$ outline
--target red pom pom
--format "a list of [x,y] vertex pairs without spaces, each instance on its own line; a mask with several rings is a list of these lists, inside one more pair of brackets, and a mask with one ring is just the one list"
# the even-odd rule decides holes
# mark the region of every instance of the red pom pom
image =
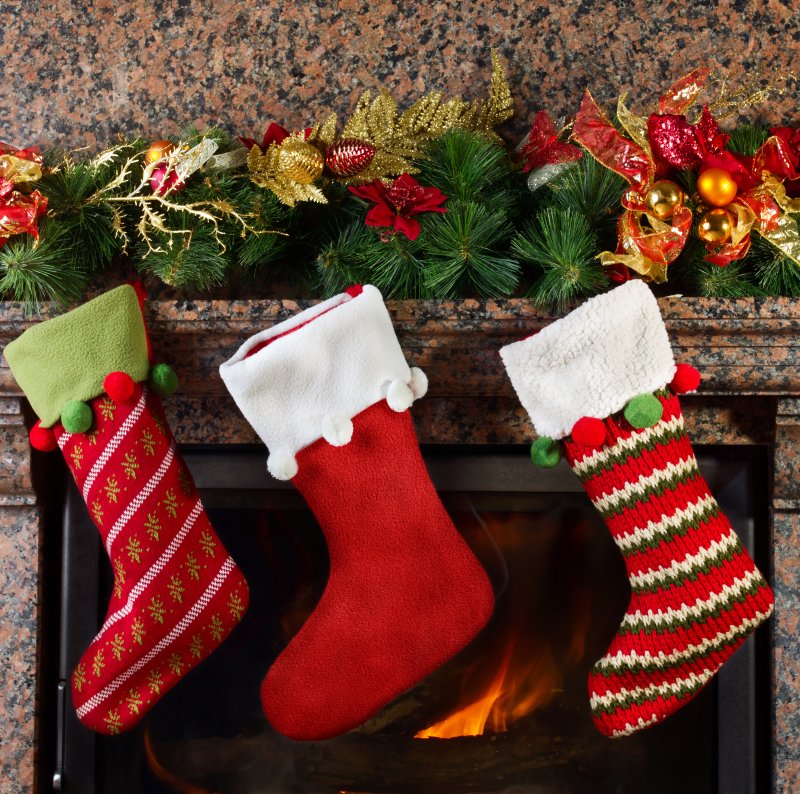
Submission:
[[606,439],[606,429],[602,420],[591,417],[583,417],[575,423],[572,429],[572,439],[576,444],[596,449],[602,447]]
[[58,446],[54,432],[51,428],[45,428],[41,426],[41,422],[39,419],[32,428],[29,434],[29,439],[33,448],[43,452],[48,452],[52,451]]
[[104,389],[108,395],[114,402],[121,403],[127,402],[133,395],[135,387],[134,381],[127,373],[120,371],[115,371],[106,376],[103,383]]
[[700,383],[701,377],[699,371],[690,365],[682,363],[677,365],[675,374],[670,384],[672,391],[677,394],[683,394],[696,391]]
[[345,291],[350,297],[355,297],[361,294],[363,290],[362,284],[355,284],[348,287]]

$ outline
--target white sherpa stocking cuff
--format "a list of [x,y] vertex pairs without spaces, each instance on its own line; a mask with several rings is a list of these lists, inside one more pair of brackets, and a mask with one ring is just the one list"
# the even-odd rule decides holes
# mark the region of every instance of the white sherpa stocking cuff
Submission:
[[655,297],[642,281],[633,280],[605,294],[592,298],[565,317],[551,324],[533,336],[502,348],[500,353],[518,397],[529,414],[538,434],[556,439],[569,435],[576,421],[585,416],[601,419],[621,410],[630,399],[641,394],[655,391],[670,382],[675,372],[675,365],[666,330]]
[[220,374],[239,408],[269,449],[268,469],[277,479],[290,480],[297,472],[296,453],[321,438],[336,446],[348,444],[353,432],[352,418],[382,398],[396,411],[406,410],[414,400],[425,393],[427,381],[422,371],[407,365],[380,293],[375,287],[366,286],[355,296],[344,293],[312,307],[248,339],[231,358],[220,366]]

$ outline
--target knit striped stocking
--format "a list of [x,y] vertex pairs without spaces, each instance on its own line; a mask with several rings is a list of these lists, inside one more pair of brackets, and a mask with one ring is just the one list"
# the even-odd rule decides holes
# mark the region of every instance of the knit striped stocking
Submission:
[[567,459],[605,521],[624,558],[631,589],[631,599],[622,622],[605,655],[593,666],[588,683],[592,713],[597,726],[606,735],[621,736],[660,721],[677,710],[702,688],[772,610],[772,592],[746,552],[701,475],[685,429],[678,398],[667,389],[656,394],[664,414],[654,426],[637,430],[621,417],[605,419],[605,444],[598,450],[567,438],[564,443]]
[[774,595],[724,516],[700,473],[685,428],[677,394],[696,389],[700,374],[683,364],[676,367],[658,305],[649,289],[641,281],[633,281],[593,299],[537,334],[503,348],[501,354],[516,391],[540,435],[531,448],[534,462],[544,466],[557,465],[562,451],[607,524],[625,562],[631,589],[631,599],[620,627],[605,655],[593,666],[588,682],[593,720],[602,733],[621,737],[665,719],[696,695],[757,626],[770,616]]
[[60,424],[54,428],[58,444],[98,528],[114,571],[114,588],[103,625],[71,675],[73,700],[80,721],[101,733],[118,733],[133,726],[158,700],[223,641],[241,619],[248,602],[247,584],[210,524],[190,474],[178,452],[157,395],[148,387],[137,386],[132,399],[118,404],[103,394],[89,403],[95,419],[91,432],[80,434],[67,433]]
[[220,644],[240,620],[248,604],[248,588],[240,572],[212,528],[166,422],[158,394],[172,393],[178,381],[167,365],[150,366],[150,352],[139,299],[133,287],[125,285],[108,292],[66,314],[32,326],[5,348],[4,355],[39,419],[30,434],[32,446],[45,452],[59,447],[98,528],[114,571],[114,586],[105,621],[72,674],[73,701],[80,721],[100,733],[115,734],[134,726],[170,688]]

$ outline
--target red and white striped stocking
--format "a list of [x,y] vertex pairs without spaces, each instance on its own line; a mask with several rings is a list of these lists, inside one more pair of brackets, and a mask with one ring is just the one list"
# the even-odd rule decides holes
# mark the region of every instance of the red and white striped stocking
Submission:
[[714,498],[700,472],[685,429],[677,394],[696,389],[700,375],[686,364],[676,367],[655,298],[643,282],[633,281],[591,301],[537,334],[500,351],[513,384],[540,435],[531,450],[534,462],[547,466],[559,462],[561,438],[566,458],[605,521],[624,558],[632,596],[621,625],[604,656],[593,666],[588,683],[593,720],[601,731],[610,736],[624,736],[663,720],[695,696],[760,623],[771,615],[774,596]]
[[[39,421],[30,435],[35,447],[49,449],[55,439],[97,526],[114,571],[114,588],[103,625],[71,675],[73,700],[80,721],[97,732],[115,734],[134,726],[159,699],[224,640],[241,618],[248,605],[248,589],[243,576],[211,527],[191,476],[180,456],[156,392],[171,375],[161,364],[154,383],[137,382],[123,369],[110,374],[101,363],[92,389],[67,394],[73,404],[48,432]],[[10,364],[25,390],[26,359],[34,358],[39,345],[74,340],[75,329],[85,345],[110,343],[115,335],[106,333],[102,323],[119,323],[121,314],[142,331],[137,340],[144,340],[144,326],[136,295],[131,287],[122,287],[95,300],[103,302],[103,312],[93,311],[92,303],[33,328],[6,350]],[[135,345],[138,362],[125,368],[140,376],[148,371],[146,347]],[[58,371],[43,375],[54,379],[49,386],[58,390]],[[91,423],[79,422],[70,433],[63,424],[74,424],[77,416]],[[31,383],[34,404],[42,389]],[[72,365],[68,350],[61,350],[63,360]],[[55,335],[45,326],[57,322]],[[99,377],[105,386],[96,386]]]

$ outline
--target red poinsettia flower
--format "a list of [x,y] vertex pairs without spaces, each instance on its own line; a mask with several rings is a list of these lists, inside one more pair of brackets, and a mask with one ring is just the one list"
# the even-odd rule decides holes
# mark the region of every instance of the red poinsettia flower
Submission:
[[557,140],[559,133],[546,111],[538,111],[534,117],[530,131],[524,144],[517,154],[518,159],[523,162],[523,172],[528,172],[546,165],[559,164],[576,161],[582,157],[582,150],[577,146]]
[[789,196],[794,197],[800,196],[800,130],[796,130],[789,127],[775,127],[770,129],[770,137],[761,148],[756,156],[759,161],[759,166],[769,171],[784,180],[784,185]]
[[[289,131],[277,123],[271,122],[265,133],[260,147],[262,151],[266,151],[271,144],[279,144],[290,135]],[[255,146],[258,145],[254,139],[240,136],[239,139],[242,144],[250,150]],[[312,128],[304,128],[303,133],[304,140],[312,134]]]
[[416,240],[420,231],[420,224],[413,216],[423,212],[447,212],[446,208],[441,206],[448,198],[438,188],[421,186],[410,174],[403,173],[388,187],[382,182],[376,179],[370,184],[349,187],[350,191],[357,196],[376,204],[368,211],[365,221],[367,226],[378,227],[387,227],[404,234],[411,240]]

